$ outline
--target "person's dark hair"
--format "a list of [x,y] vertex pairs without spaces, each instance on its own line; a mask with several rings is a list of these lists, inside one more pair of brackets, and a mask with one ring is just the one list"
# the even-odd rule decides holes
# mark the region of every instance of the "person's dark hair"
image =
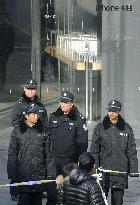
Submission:
[[89,153],[91,152],[87,152],[83,153],[81,156],[80,154],[79,161],[79,166],[80,168],[88,173],[92,171],[93,167],[94,167],[95,161],[94,157]]
[[67,164],[63,167],[63,175],[64,177],[69,176],[71,172],[73,169],[77,169],[78,167],[78,165],[76,163],[72,162]]

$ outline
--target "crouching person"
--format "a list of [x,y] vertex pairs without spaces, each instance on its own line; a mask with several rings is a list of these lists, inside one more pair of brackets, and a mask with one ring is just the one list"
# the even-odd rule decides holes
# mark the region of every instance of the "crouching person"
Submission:
[[[46,177],[46,155],[47,141],[48,137],[46,129],[40,120],[38,113],[39,109],[38,105],[34,103],[30,103],[27,107],[26,111],[23,115],[23,119],[20,122],[18,126],[16,126],[12,132],[8,152],[8,162],[7,166],[8,178],[12,180],[15,178],[20,182],[36,181],[40,180],[44,180]],[[19,186],[19,196],[18,205],[42,205],[42,192],[46,189],[45,184],[36,184],[29,186]]]
[[73,169],[68,177],[65,178],[63,185],[60,189],[58,195],[57,205],[72,205],[70,204],[77,205],[105,205],[105,204],[100,187],[93,176],[91,176],[93,167],[94,167],[95,161],[93,157],[89,152],[84,152],[79,158],[79,168]]

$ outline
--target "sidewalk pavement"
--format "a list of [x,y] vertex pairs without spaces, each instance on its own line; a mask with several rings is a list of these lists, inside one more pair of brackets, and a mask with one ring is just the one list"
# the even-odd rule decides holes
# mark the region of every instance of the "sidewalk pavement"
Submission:
[[[9,180],[7,178],[7,167],[6,169],[7,161],[7,154],[9,142],[10,134],[12,130],[12,128],[10,125],[10,116],[12,107],[14,103],[15,102],[11,102],[9,103],[0,103],[0,149],[0,184],[10,183],[9,182]],[[125,190],[124,201],[124,205],[139,205],[140,203],[140,178],[129,178],[129,189],[127,190]],[[8,187],[0,187],[0,205],[15,205],[18,203],[11,201]],[[95,125],[95,123],[88,123],[89,133],[89,139],[92,139],[91,138],[93,129]],[[138,154],[139,166],[139,171],[140,169],[140,140],[136,140]],[[43,205],[47,204],[46,203],[46,199],[43,199]],[[110,205],[110,196],[108,199]],[[89,141],[89,147],[90,145],[90,140]],[[53,106],[52,104],[52,106],[51,109]]]

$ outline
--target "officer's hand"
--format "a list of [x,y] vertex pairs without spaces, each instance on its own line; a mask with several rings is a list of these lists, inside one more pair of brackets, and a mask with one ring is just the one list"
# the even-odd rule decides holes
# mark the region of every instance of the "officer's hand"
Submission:
[[63,175],[60,175],[56,177],[56,184],[59,186],[63,184],[64,180]]

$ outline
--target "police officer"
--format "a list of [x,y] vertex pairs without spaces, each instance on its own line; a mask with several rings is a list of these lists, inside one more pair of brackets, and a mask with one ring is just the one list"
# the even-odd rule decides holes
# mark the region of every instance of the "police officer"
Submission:
[[[84,116],[79,112],[77,107],[74,104],[74,96],[71,92],[67,91],[65,91],[61,93],[60,102],[60,107],[55,111],[50,114],[49,122],[50,136],[52,150],[51,150],[53,158],[53,164],[56,170],[56,176],[61,175],[63,172],[63,167],[68,163],[72,162],[76,162],[77,164],[79,156],[87,150],[88,144],[88,134],[86,120]],[[56,204],[54,193],[55,193],[55,191],[51,186],[50,190],[48,187],[48,200],[47,204],[51,205]],[[47,175],[51,175],[53,170],[49,170]]]
[[[46,179],[47,161],[46,162],[47,156],[47,138],[48,140],[47,128],[43,124],[39,118],[39,114],[40,106],[34,103],[29,103],[26,109],[22,119],[12,132],[8,152],[8,165],[7,163],[8,178],[14,180],[14,178],[19,182],[37,181]],[[18,205],[42,205],[42,193],[46,188],[44,184],[36,185],[26,186],[19,186],[19,196]]]
[[[20,122],[24,112],[29,104],[33,102],[34,103],[35,103],[40,107],[39,112],[39,117],[43,124],[46,126],[48,121],[47,111],[37,95],[37,82],[33,79],[28,79],[25,83],[24,87],[24,91],[22,95],[18,101],[16,103],[13,108],[11,118],[11,123],[13,127],[16,127],[19,123]],[[11,197],[12,200],[17,201],[18,199],[17,187],[10,187],[10,191]],[[46,197],[46,195],[44,192],[43,197]],[[11,182],[12,183],[14,183],[13,178]]]
[[120,102],[116,100],[111,100],[108,104],[107,109],[108,111],[107,116],[104,117],[103,121],[99,123],[93,132],[92,141],[91,145],[90,150],[96,160],[96,168],[101,167],[107,170],[113,170],[126,173],[124,174],[103,174],[103,188],[107,197],[108,195],[109,188],[111,188],[111,205],[122,205],[123,201],[124,189],[128,189],[128,173],[131,177],[131,173],[138,173],[138,164],[136,146],[133,131],[129,124],[121,117],[121,110],[122,106]]
[[43,124],[46,125],[48,121],[47,112],[47,111],[37,95],[37,82],[33,79],[28,79],[25,83],[24,87],[24,91],[21,98],[20,98],[14,106],[12,111],[11,122],[12,126],[14,127],[19,124],[19,122],[21,119],[23,113],[26,109],[26,108],[30,102],[36,103],[40,108],[39,111],[39,117]]

